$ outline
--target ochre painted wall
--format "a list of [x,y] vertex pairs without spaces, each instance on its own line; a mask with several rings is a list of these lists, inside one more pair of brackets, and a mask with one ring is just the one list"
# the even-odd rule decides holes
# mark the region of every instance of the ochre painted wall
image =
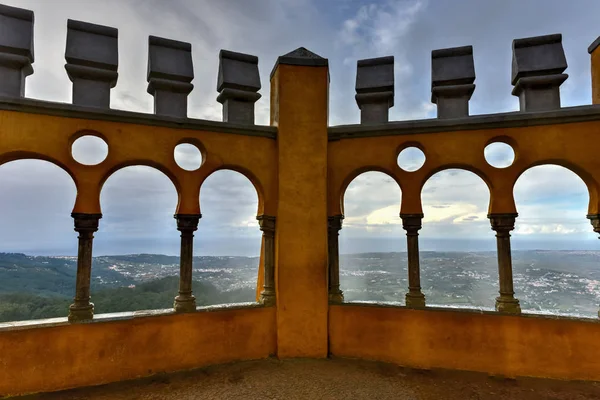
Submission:
[[82,386],[94,385],[152,375],[160,372],[182,370],[239,360],[266,358],[276,353],[275,307],[263,308],[222,310],[207,312],[203,311],[189,314],[140,317],[120,321],[65,325],[52,327],[32,327],[18,330],[0,331],[0,397],[4,395],[56,390]]
[[471,311],[443,310],[413,310],[401,307],[387,307],[359,305],[331,305],[329,319],[330,353],[335,356],[379,360],[417,368],[440,368],[486,372],[491,374],[511,377],[522,376],[577,380],[600,380],[600,322],[536,316],[511,316]]
[[592,91],[592,104],[600,104],[600,47],[597,47],[591,55],[591,69]]
[[[77,187],[77,198],[73,211],[80,213],[100,213],[100,191],[105,180],[118,169],[130,165],[147,165],[159,169],[170,178],[178,192],[179,204],[173,204],[173,213],[196,214],[200,211],[199,197],[201,185],[208,176],[218,169],[231,169],[243,173],[251,180],[258,192],[259,204],[257,214],[275,215],[277,202],[276,182],[277,176],[273,166],[277,163],[276,141],[270,138],[204,131],[170,128],[155,126],[71,118],[7,111],[0,111],[0,164],[17,159],[36,158],[50,161],[62,167],[72,176]],[[71,155],[71,145],[78,137],[89,134],[103,138],[108,143],[108,156],[102,163],[92,166],[83,165],[76,162]],[[197,171],[187,171],[178,167],[174,158],[174,148],[183,141],[197,145],[203,153],[203,164]]]
[[[328,155],[329,185],[328,209],[329,215],[343,214],[343,195],[348,184],[361,173],[371,170],[384,172],[397,181],[402,191],[401,213],[412,214],[422,213],[421,190],[423,186],[432,175],[444,169],[459,168],[474,172],[486,182],[490,190],[489,213],[513,213],[517,211],[513,196],[513,186],[522,173],[533,166],[544,164],[557,164],[573,170],[586,184],[590,195],[588,214],[599,213],[598,184],[600,177],[600,164],[594,148],[589,144],[596,142],[600,131],[600,121],[586,122],[500,129],[475,130],[356,138],[330,142]],[[487,163],[484,156],[484,149],[489,143],[498,141],[508,143],[514,148],[515,159],[512,165],[506,168],[494,168]],[[397,165],[397,157],[401,150],[411,146],[419,147],[426,156],[425,164],[415,172],[405,172]]]
[[327,357],[327,317],[328,303],[327,280],[327,161],[328,141],[327,137],[328,67],[302,66],[279,64],[271,82],[272,98],[279,100],[272,110],[272,125],[278,126],[278,197],[276,243],[276,265],[278,357]]

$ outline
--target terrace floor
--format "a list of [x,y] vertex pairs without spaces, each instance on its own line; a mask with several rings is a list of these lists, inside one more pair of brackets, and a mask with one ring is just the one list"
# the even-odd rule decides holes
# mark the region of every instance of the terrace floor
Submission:
[[313,360],[291,360],[281,361],[269,359],[214,366],[187,372],[161,375],[139,380],[47,394],[24,396],[16,399],[61,400],[107,400],[136,399],[142,400],[159,399],[163,400],[220,399],[372,399],[458,400],[477,399],[551,399],[555,400],[570,399],[600,399],[600,383],[588,382],[569,382],[526,378],[514,380],[492,378],[484,374],[452,371],[420,371],[379,362],[339,359]]

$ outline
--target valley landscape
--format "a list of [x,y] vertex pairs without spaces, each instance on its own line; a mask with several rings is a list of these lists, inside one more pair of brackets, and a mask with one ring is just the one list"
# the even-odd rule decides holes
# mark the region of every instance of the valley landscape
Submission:
[[[600,251],[564,251],[528,250],[513,252],[515,295],[520,301],[523,312],[568,315],[580,317],[597,318],[600,301]],[[171,308],[178,288],[179,258],[174,256],[147,254],[94,257],[92,275],[92,299],[97,314],[115,312]],[[19,253],[0,253],[0,322],[65,316],[75,289],[76,257],[31,256]],[[497,264],[495,252],[435,252],[422,251],[421,256],[421,273],[422,289],[430,306],[488,309],[492,311],[497,293]],[[407,257],[405,252],[346,254],[340,256],[340,282],[346,301],[403,304],[407,285]],[[254,301],[259,258],[255,257],[194,256],[194,292],[198,306]]]

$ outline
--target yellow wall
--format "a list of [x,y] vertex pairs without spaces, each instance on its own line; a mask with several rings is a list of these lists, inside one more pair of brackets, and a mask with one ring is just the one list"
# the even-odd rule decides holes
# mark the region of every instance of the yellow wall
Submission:
[[596,48],[594,52],[591,55],[591,69],[592,91],[592,104],[600,104],[600,48]]
[[224,310],[189,314],[140,317],[119,321],[67,325],[41,328],[37,327],[8,331],[0,330],[0,397],[4,395],[56,390],[81,386],[94,385],[146,376],[162,372],[188,369],[238,360],[263,358],[276,354],[275,307],[265,308]]
[[278,198],[276,244],[276,265],[278,356],[283,357],[325,357],[327,353],[327,310],[328,306],[327,277],[327,131],[328,67],[310,67],[279,64],[271,83],[272,97],[279,100],[272,110],[272,124],[278,126]]
[[359,305],[331,305],[329,320],[330,350],[334,356],[379,360],[422,369],[439,368],[477,371],[510,377],[523,376],[578,380],[600,380],[600,321],[591,320],[587,321],[562,318],[510,316],[472,311],[438,310],[414,310],[397,307],[383,307]]
[[[445,132],[343,139],[329,143],[329,181],[328,214],[333,215],[343,214],[342,202],[345,189],[354,178],[363,172],[371,170],[384,172],[397,181],[402,191],[401,213],[412,214],[422,213],[421,190],[427,179],[440,170],[451,168],[460,168],[474,172],[486,182],[490,190],[489,213],[513,213],[517,211],[513,196],[513,186],[521,174],[529,168],[542,164],[558,164],[570,169],[581,177],[586,184],[590,195],[588,214],[599,213],[598,186],[600,179],[600,164],[591,143],[596,142],[600,128],[600,121],[513,128]],[[510,167],[501,169],[490,166],[484,158],[484,149],[490,142],[500,141],[510,144],[515,152],[515,161]],[[401,150],[411,146],[419,147],[426,156],[425,165],[415,172],[405,172],[397,165],[397,157]]]

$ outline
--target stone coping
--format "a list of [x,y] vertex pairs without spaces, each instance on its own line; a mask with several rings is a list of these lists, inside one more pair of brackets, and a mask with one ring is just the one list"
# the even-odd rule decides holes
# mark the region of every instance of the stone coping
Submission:
[[245,125],[216,121],[188,118],[178,118],[152,114],[111,109],[79,106],[68,103],[52,102],[34,99],[0,96],[0,110],[40,114],[72,118],[97,120],[164,127],[178,129],[196,130],[263,137],[273,139],[277,138],[277,128],[272,126],[254,125]]
[[600,319],[596,318],[589,318],[574,316],[536,313],[524,311],[520,314],[515,314],[503,313],[495,311],[491,308],[473,308],[435,305],[429,306],[422,308],[408,307],[399,302],[356,301],[346,301],[339,303],[330,302],[330,306],[355,307],[390,308],[429,312],[427,311],[442,312],[454,312],[475,314],[508,317],[518,317],[544,319],[585,322],[588,323],[600,323]]
[[[0,323],[0,333],[8,331],[22,330],[53,327],[77,324],[89,324],[109,322],[129,320],[148,317],[152,317],[174,315],[183,315],[187,313],[177,313],[172,309],[158,309],[156,310],[146,310],[138,311],[96,314],[92,320],[77,322],[69,322],[66,317],[9,322]],[[230,311],[230,310],[247,309],[264,308],[263,304],[252,302],[246,302],[242,303],[235,303],[196,307],[196,313]]]
[[354,138],[384,136],[403,135],[486,129],[501,129],[534,126],[593,121],[600,121],[600,105],[587,105],[583,106],[567,107],[558,110],[531,112],[512,112],[493,114],[486,114],[457,118],[397,121],[374,125],[362,125],[358,124],[334,126],[328,128],[329,141]]

